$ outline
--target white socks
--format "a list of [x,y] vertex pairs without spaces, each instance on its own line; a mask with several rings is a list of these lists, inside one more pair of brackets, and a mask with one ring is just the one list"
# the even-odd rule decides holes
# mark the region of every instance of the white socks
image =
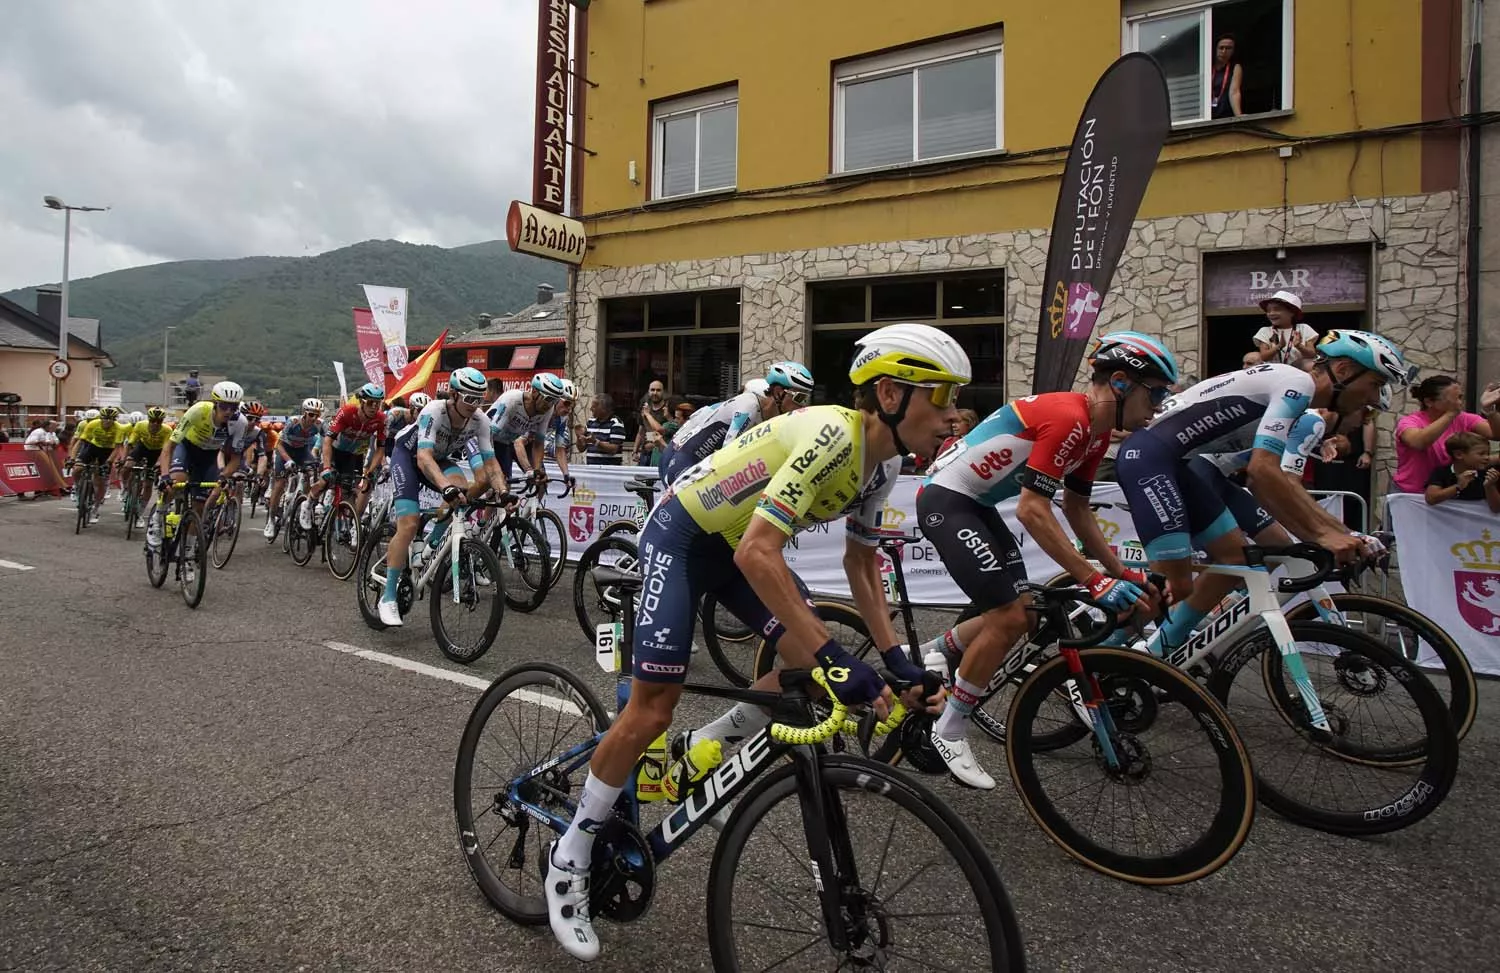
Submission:
[[586,780],[576,814],[568,829],[558,841],[555,856],[556,862],[576,872],[587,871],[592,861],[592,847],[595,835],[612,814],[614,805],[624,787],[607,785],[590,771]]

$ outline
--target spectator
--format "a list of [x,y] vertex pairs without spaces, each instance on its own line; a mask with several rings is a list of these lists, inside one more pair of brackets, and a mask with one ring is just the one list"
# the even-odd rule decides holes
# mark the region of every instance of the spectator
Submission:
[[613,416],[613,401],[608,394],[601,393],[595,396],[591,404],[591,416],[579,440],[586,449],[586,461],[588,465],[622,465],[626,437],[624,425],[618,417]]
[[184,381],[183,394],[185,403],[189,406],[193,405],[201,392],[201,383],[198,369],[189,370],[189,377]]
[[939,456],[948,449],[953,443],[967,435],[980,422],[976,412],[971,409],[959,409],[957,413],[958,417],[954,424],[953,434],[942,443],[937,452]]
[[1215,61],[1212,72],[1210,92],[1211,102],[1211,118],[1216,119],[1237,117],[1243,115],[1242,96],[1243,67],[1235,58],[1237,46],[1235,36],[1226,33],[1220,36],[1216,44]]
[[651,449],[647,464],[653,468],[660,467],[666,447],[692,415],[695,410],[694,406],[688,401],[683,401],[676,406],[673,417],[662,426],[661,443]]
[[671,410],[665,397],[664,386],[662,380],[652,380],[649,385],[647,394],[642,399],[640,405],[640,419],[634,445],[638,458],[644,448],[654,449],[666,446],[662,439],[662,429],[670,418]]
[[[1311,465],[1311,488],[1322,491],[1343,491],[1355,493],[1363,499],[1366,517],[1370,508],[1370,476],[1375,440],[1375,410],[1366,410],[1365,415],[1341,420],[1337,413],[1330,410],[1323,413],[1327,431],[1323,445],[1323,451]],[[1343,505],[1343,521],[1352,529],[1369,529],[1362,520],[1359,504],[1346,501]]]
[[[58,438],[55,432],[57,424],[55,419],[34,419],[32,423],[32,427],[24,443],[24,449],[31,454],[40,471],[48,481],[55,485],[48,491],[52,497],[59,496],[64,482],[54,462],[55,450],[58,444]],[[29,496],[23,495],[20,499],[33,500],[43,495],[40,491]]]
[[1313,359],[1316,355],[1317,331],[1303,322],[1302,302],[1298,295],[1282,289],[1259,303],[1270,324],[1257,331],[1253,338],[1261,361],[1297,364],[1305,359]]
[[1261,355],[1256,351],[1245,352],[1245,354],[1242,359],[1242,367],[1247,369],[1255,366],[1261,363]]
[[1429,477],[1425,490],[1425,499],[1430,506],[1450,500],[1485,500],[1491,511],[1500,513],[1500,468],[1490,464],[1489,442],[1480,435],[1472,432],[1455,433],[1447,439],[1446,447],[1451,459],[1451,464],[1437,467]]
[[1419,403],[1419,410],[1400,419],[1395,428],[1397,466],[1393,480],[1397,490],[1406,493],[1422,493],[1434,469],[1451,462],[1444,444],[1450,436],[1463,432],[1477,431],[1489,439],[1500,439],[1500,383],[1490,383],[1481,397],[1480,406],[1484,415],[1462,411],[1463,388],[1452,376],[1439,375],[1427,378],[1416,386],[1413,393]]

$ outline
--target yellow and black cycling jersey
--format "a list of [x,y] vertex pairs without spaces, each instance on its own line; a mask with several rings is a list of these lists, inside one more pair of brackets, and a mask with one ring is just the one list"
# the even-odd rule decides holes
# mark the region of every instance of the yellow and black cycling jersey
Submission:
[[214,421],[215,405],[211,400],[194,403],[183,415],[171,437],[171,442],[177,444],[185,442],[197,448],[217,450],[229,446],[234,452],[242,452],[247,445],[249,428],[246,419],[235,412],[225,426],[217,426]]
[[112,449],[126,441],[131,428],[117,421],[110,422],[107,426],[102,419],[97,418],[86,422],[75,431],[75,438],[82,442],[86,442],[103,449]]
[[142,445],[153,451],[160,451],[171,437],[174,430],[165,422],[160,423],[155,431],[151,429],[149,420],[143,420],[131,426],[127,441],[131,445]]
[[899,455],[875,466],[867,478],[862,477],[864,454],[862,413],[833,405],[807,408],[763,422],[725,444],[721,449],[682,473],[670,490],[696,524],[705,532],[721,534],[732,547],[738,544],[753,516],[768,520],[789,536],[816,523],[829,522],[847,513],[850,535],[864,544],[876,543],[883,509],[900,471]]

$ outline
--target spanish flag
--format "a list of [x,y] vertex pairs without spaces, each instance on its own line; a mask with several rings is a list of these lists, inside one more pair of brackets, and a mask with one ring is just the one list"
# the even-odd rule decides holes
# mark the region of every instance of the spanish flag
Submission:
[[416,359],[410,362],[404,372],[404,376],[394,388],[387,393],[386,400],[387,404],[398,397],[407,396],[425,389],[438,362],[441,350],[449,331],[445,329],[432,345]]

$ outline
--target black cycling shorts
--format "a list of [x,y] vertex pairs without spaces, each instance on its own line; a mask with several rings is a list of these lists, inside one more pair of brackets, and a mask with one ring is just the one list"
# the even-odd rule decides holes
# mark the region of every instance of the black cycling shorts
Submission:
[[985,505],[964,494],[936,485],[927,485],[918,493],[916,509],[923,535],[936,549],[943,564],[962,591],[981,611],[1003,607],[1018,599],[1017,584],[1026,579],[1025,566],[1016,539],[994,507]]

